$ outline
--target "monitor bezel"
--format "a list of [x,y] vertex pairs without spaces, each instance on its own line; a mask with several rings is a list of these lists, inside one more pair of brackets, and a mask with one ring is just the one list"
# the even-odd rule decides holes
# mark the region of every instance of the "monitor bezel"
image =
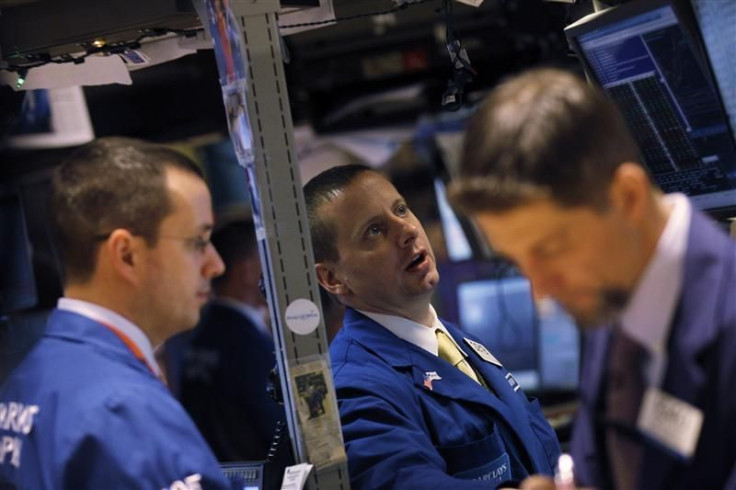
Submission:
[[[438,266],[440,280],[432,302],[441,318],[454,324],[462,331],[466,331],[460,320],[459,288],[462,284],[483,281],[493,281],[520,278],[528,280],[510,261],[498,256],[487,258],[479,258],[460,261],[439,261]],[[565,399],[576,390],[566,386],[552,384],[546,381],[545,374],[542,369],[541,358],[542,354],[541,323],[540,313],[535,303],[533,312],[534,320],[535,370],[539,377],[539,386],[531,388],[522,385],[525,392],[531,396],[540,397],[550,396],[554,399],[559,396]],[[582,363],[582,349],[583,339],[582,332],[578,329],[578,348],[575,354],[578,359],[578,368]],[[488,345],[492,352],[497,346]]]
[[[564,32],[572,49],[581,63],[586,77],[589,82],[603,89],[601,84],[591,66],[579,41],[580,36],[610,25],[662,7],[672,7],[674,13],[685,34],[694,50],[696,61],[700,64],[706,78],[713,89],[718,104],[727,128],[728,135],[736,149],[736,137],[715,75],[695,13],[689,1],[683,0],[639,0],[619,5],[594,14],[587,20],[583,19],[565,28]],[[736,202],[731,205],[712,207],[698,208],[720,222],[736,215]],[[644,167],[648,169],[646,162],[640,162]]]

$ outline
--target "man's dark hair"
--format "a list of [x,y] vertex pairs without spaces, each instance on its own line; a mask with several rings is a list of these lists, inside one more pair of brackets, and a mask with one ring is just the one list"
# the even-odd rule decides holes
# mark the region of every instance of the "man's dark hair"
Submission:
[[251,257],[258,253],[254,222],[249,219],[241,219],[229,223],[217,229],[212,235],[211,240],[214,247],[217,251],[226,267],[225,272],[221,275],[212,279],[213,289],[218,290],[221,284],[226,283],[231,273],[233,264]]
[[624,162],[641,163],[639,150],[616,107],[602,92],[571,73],[555,69],[535,69],[516,77],[495,88],[469,122],[458,179],[450,188],[450,200],[459,210],[469,213],[482,210],[503,211],[537,198],[550,198],[562,206],[590,205],[603,210],[608,204],[607,191],[617,167]]
[[202,178],[202,173],[195,163],[177,151],[161,146],[130,138],[109,137],[96,140],[77,149],[55,169],[52,181],[51,209],[57,230],[67,281],[85,282],[90,278],[96,266],[96,252],[102,240],[116,229],[123,228],[136,235],[144,237],[150,247],[157,243],[159,226],[173,208],[166,186],[165,169],[172,166]]
[[311,179],[304,187],[304,192],[314,254],[315,262],[329,261],[336,262],[339,258],[336,242],[336,234],[335,224],[323,216],[321,212],[323,205],[330,202],[338,196],[340,192],[351,184],[359,174],[372,171],[369,167],[357,164],[337,166],[324,171]]

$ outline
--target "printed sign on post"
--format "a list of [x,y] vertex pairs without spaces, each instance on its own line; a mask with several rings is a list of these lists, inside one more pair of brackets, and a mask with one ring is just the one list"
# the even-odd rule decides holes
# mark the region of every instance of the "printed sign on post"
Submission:
[[319,309],[315,303],[306,299],[296,299],[287,306],[285,313],[285,322],[288,328],[295,333],[302,335],[306,335],[311,333],[318,327],[321,316]]
[[315,360],[298,365],[290,367],[290,376],[297,410],[309,461],[319,468],[342,462],[346,459],[339,421],[337,406],[333,401],[334,387],[329,371],[326,356],[315,356]]

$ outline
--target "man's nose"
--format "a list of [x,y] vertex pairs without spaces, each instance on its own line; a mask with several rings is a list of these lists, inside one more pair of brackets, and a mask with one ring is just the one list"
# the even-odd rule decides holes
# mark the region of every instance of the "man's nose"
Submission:
[[203,275],[208,279],[214,278],[223,274],[225,270],[225,265],[216,249],[210,244],[208,248],[206,259],[203,268]]
[[555,297],[560,290],[564,282],[562,275],[558,272],[545,266],[525,264],[527,265],[520,267],[522,272],[530,281],[535,295],[540,296],[550,296]]
[[417,237],[419,233],[417,225],[409,221],[405,220],[400,220],[398,225],[399,229],[398,234],[399,246],[403,248],[412,244]]

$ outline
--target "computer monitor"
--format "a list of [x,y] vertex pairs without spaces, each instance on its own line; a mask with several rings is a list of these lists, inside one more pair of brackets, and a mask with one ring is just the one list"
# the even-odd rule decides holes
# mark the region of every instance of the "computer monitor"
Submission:
[[537,321],[528,280],[522,277],[512,277],[502,279],[473,281],[459,284],[457,290],[459,322],[463,330],[481,339],[483,344],[487,345],[515,377],[521,386],[526,389],[538,389],[541,385],[541,375],[538,365],[539,353],[535,347],[538,343],[537,334]]
[[443,318],[457,324],[462,330],[479,338],[514,376],[525,391],[538,394],[576,390],[579,377],[580,338],[575,322],[558,304],[550,299],[534,301],[530,282],[511,266],[498,259],[439,264],[440,284],[436,304]]
[[5,192],[0,189],[0,230],[2,230],[2,240],[0,240],[0,315],[18,311],[36,306],[37,301],[36,289],[30,244],[27,231],[26,222],[20,196],[14,192]]
[[264,487],[265,462],[259,461],[253,462],[241,462],[221,463],[221,469],[230,484],[231,490],[263,490],[270,487]]
[[638,0],[591,15],[566,28],[565,32],[572,46],[579,55],[588,76],[603,88],[618,106],[640,147],[643,160],[657,184],[666,192],[680,191],[688,194],[696,207],[719,214],[723,209],[736,209],[736,145],[710,65],[689,3],[676,0]]
[[434,179],[434,189],[437,202],[437,206],[448,258],[453,261],[459,261],[468,260],[473,257],[473,250],[466,231],[458,217],[452,209],[447,199],[446,192],[446,187],[442,179],[438,177]]
[[711,65],[723,100],[725,111],[731,124],[731,128],[736,138],[736,76],[734,76],[734,61],[736,57],[736,12],[736,1],[692,0],[692,4]]

